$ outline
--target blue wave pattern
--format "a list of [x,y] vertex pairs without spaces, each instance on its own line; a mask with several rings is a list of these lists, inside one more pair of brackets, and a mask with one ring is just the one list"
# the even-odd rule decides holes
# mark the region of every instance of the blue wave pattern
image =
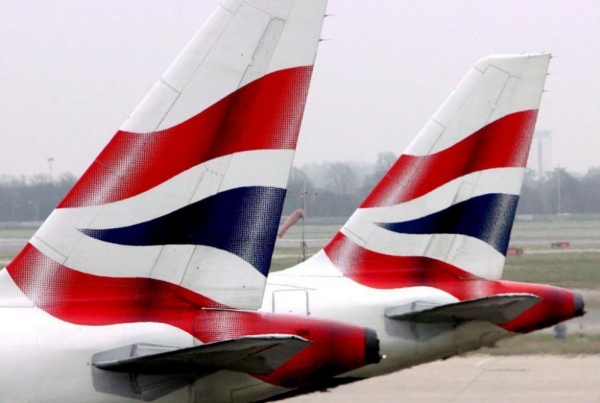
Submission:
[[273,187],[242,187],[222,192],[152,220],[125,227],[106,229],[79,229],[83,234],[101,241],[128,246],[179,245],[201,245],[213,247],[235,254],[252,265],[263,275],[267,277],[274,248],[274,244],[286,190]]
[[506,194],[485,194],[456,204],[448,208],[421,218],[409,221],[394,223],[375,223],[380,227],[396,233],[409,234],[459,234],[477,238],[487,243],[505,256],[517,207],[519,196]]

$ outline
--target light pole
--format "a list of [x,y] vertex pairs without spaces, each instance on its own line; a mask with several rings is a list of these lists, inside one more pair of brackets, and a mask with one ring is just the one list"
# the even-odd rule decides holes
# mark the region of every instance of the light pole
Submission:
[[306,197],[310,195],[316,196],[318,193],[314,192],[310,193],[306,191],[306,186],[304,183],[303,189],[300,194],[302,205],[303,214],[302,215],[302,224],[301,229],[302,227],[301,255],[298,260],[298,262],[304,262],[307,258],[307,244],[305,240],[305,228],[306,206]]
[[557,215],[560,216],[561,212],[561,173],[560,164],[557,169]]

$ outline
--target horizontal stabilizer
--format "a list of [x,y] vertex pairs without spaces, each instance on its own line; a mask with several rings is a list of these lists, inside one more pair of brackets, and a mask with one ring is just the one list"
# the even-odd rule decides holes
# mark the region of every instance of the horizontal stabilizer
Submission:
[[412,311],[408,312],[402,307],[394,307],[386,309],[385,316],[390,319],[415,322],[418,323],[434,323],[476,321],[483,321],[501,325],[509,322],[538,303],[542,299],[532,294],[500,294],[500,295],[464,301],[444,305],[418,311]]
[[99,392],[144,401],[152,401],[167,395],[216,371],[223,370],[254,374],[268,374],[292,358],[310,344],[308,340],[292,335],[259,335],[227,340],[186,348],[181,348],[140,343],[126,346],[94,354],[92,358],[93,367],[92,372],[94,388]]
[[108,371],[143,374],[188,373],[211,372],[222,369],[238,372],[258,374],[268,374],[279,367],[305,348],[311,342],[297,336],[289,335],[264,335],[260,336],[251,336],[205,344],[187,348],[178,348],[147,344],[136,344],[107,351],[94,355],[93,360],[94,367]]

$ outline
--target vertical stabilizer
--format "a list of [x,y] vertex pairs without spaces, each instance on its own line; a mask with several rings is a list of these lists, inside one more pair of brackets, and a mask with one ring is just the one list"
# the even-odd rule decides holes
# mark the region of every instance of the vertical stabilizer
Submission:
[[495,280],[501,276],[539,106],[551,55],[502,55],[484,58],[476,64],[426,125],[332,241],[325,249],[327,255],[337,267],[347,274],[368,275],[367,271],[390,269],[398,276],[419,276],[428,270],[443,270],[459,277],[476,276]]
[[35,304],[58,316],[78,301],[100,305],[115,299],[133,308],[164,307],[184,300],[197,306],[253,309],[260,306],[316,54],[326,7],[326,0],[224,0],[43,225],[23,251],[8,267],[12,279]]

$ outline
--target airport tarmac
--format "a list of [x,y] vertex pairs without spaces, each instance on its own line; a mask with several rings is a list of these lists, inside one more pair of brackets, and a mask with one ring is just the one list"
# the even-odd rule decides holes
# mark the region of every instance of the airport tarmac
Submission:
[[0,241],[0,251],[7,253],[11,252],[16,254],[23,248],[28,241],[28,239],[10,238],[2,238]]
[[[564,237],[557,237],[551,236],[549,237],[537,237],[533,238],[529,237],[511,237],[510,241],[511,245],[534,245],[545,244],[549,245],[553,243],[566,241]],[[276,247],[283,248],[298,248],[303,240],[299,238],[278,238],[276,241]],[[309,248],[322,248],[332,239],[328,237],[326,238],[307,238],[304,240]],[[600,244],[600,237],[569,237],[569,242],[581,244]],[[599,249],[593,248],[594,252]]]
[[[0,251],[18,253],[29,239],[8,238],[0,239]],[[553,242],[558,242],[565,239],[552,237],[538,238],[533,239],[525,238],[511,238],[511,242],[517,244],[549,244]],[[275,246],[278,248],[290,248],[299,249],[302,240],[295,238],[277,238]],[[544,251],[529,251],[526,253],[555,253],[568,252],[572,253],[583,252],[596,252],[600,250],[599,248],[576,249],[568,249]],[[309,248],[322,248],[329,242],[330,238],[308,238],[304,240]],[[600,243],[600,238],[584,238],[571,240],[571,242],[577,242],[585,244],[595,244]]]
[[508,356],[496,357],[477,355],[477,356],[459,357],[423,365],[389,375],[358,382],[336,388],[326,392],[319,392],[285,400],[294,403],[414,402],[493,403],[596,403],[600,402],[600,356],[567,357],[563,356]]

